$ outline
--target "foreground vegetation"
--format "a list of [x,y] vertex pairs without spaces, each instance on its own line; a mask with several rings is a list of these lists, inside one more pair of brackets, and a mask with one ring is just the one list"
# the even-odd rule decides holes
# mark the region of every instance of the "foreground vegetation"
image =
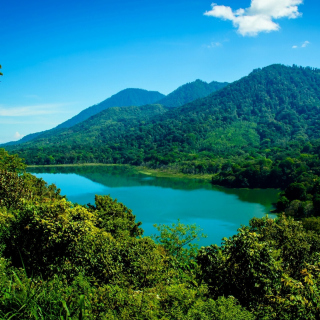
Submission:
[[159,233],[155,238],[143,237],[143,231],[130,209],[107,196],[97,196],[94,205],[82,206],[68,202],[54,185],[48,186],[44,181],[24,172],[24,165],[19,158],[0,149],[0,318],[5,319],[312,319],[319,319],[320,293],[319,289],[320,273],[320,237],[314,223],[302,223],[283,216],[276,219],[253,219],[248,227],[242,227],[234,237],[224,240],[221,248],[215,245],[199,249],[191,242],[201,235],[197,226],[185,226],[179,223],[171,226],[157,226]]

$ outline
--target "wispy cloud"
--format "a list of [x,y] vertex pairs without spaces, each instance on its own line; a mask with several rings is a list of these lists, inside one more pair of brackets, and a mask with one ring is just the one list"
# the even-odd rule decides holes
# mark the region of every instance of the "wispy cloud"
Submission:
[[40,100],[41,99],[38,95],[32,94],[28,94],[30,95],[25,95],[25,98],[33,99]]
[[28,106],[10,107],[0,106],[0,116],[7,117],[13,117],[32,116],[47,115],[52,114],[63,113],[67,113],[69,112],[62,109],[62,108],[67,106],[71,104],[61,103],[57,103],[59,104],[45,104]]
[[309,41],[305,41],[302,45],[301,47],[304,48],[311,43]]
[[23,135],[18,132],[15,133],[13,138],[15,139],[13,140],[18,140],[24,137],[24,135]]
[[218,42],[212,42],[208,45],[205,45],[206,48],[212,48],[221,47],[224,45],[222,43]]
[[296,45],[292,46],[293,49],[302,48],[308,47],[307,46],[311,43],[309,41],[305,41],[300,45],[302,46],[298,46]]
[[44,115],[45,116],[33,117],[0,117],[0,124],[5,125],[16,125],[20,124],[27,125],[53,125],[57,125],[57,121],[53,121],[56,119],[51,119],[54,117],[48,117]]
[[279,24],[272,20],[283,18],[295,19],[302,15],[299,11],[298,6],[302,4],[304,0],[251,0],[251,7],[244,9],[241,8],[235,11],[231,7],[222,5],[212,4],[212,10],[204,12],[204,15],[219,18],[223,20],[230,20],[237,29],[237,32],[244,36],[255,36],[262,32],[278,31],[280,28]]

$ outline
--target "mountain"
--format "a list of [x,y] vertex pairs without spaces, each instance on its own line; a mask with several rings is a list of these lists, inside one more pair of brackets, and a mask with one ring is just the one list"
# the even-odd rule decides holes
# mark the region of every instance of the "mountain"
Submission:
[[104,110],[111,107],[136,106],[140,106],[154,103],[166,96],[156,91],[149,91],[141,89],[125,89],[105,100],[80,112],[79,114],[64,122],[52,129],[48,130],[27,135],[18,141],[14,141],[6,143],[1,145],[3,147],[8,146],[17,145],[33,140],[41,135],[45,133],[48,134],[48,133],[53,134],[58,131],[57,129],[69,128],[79,123]]
[[194,82],[188,83],[180,87],[162,99],[156,102],[163,105],[167,107],[177,107],[182,106],[197,99],[205,97],[229,84],[225,82],[223,83],[212,81],[214,82],[208,83],[198,79]]
[[46,131],[40,131],[42,132],[32,133],[34,134],[29,134],[25,136],[19,140],[17,141],[13,141],[2,144],[0,144],[0,147],[4,147],[17,145],[30,141],[34,139],[45,132],[48,132]]
[[177,107],[206,96],[213,92],[218,90],[227,85],[228,83],[213,82],[209,83],[199,80],[193,81],[195,82],[185,84],[174,91],[167,96],[155,91],[150,91],[139,89],[125,89],[96,105],[90,107],[84,110],[77,115],[52,129],[27,135],[19,140],[10,142],[0,145],[2,147],[17,145],[33,140],[37,137],[45,133],[53,134],[58,131],[57,129],[69,128],[108,108],[118,106],[116,107],[131,106],[140,106],[155,103],[161,104],[168,107]]
[[154,117],[167,112],[168,108],[167,108],[157,104],[153,105],[146,105],[138,107],[115,107],[106,109],[84,121],[69,128],[61,129],[53,133],[47,132],[43,134],[34,141],[30,142],[29,145],[46,146],[52,144],[58,145],[66,141],[70,144],[75,144],[79,145],[84,144],[93,144],[98,145],[108,140],[115,140],[124,133],[128,132],[132,129],[143,125],[148,122]]
[[[110,130],[110,124],[99,120],[100,114],[89,123],[83,122],[82,127],[88,129],[70,133],[66,132],[43,139],[38,138],[24,145],[23,149],[15,149],[30,163],[49,163],[98,162],[144,164],[158,166],[200,159],[212,159],[245,156],[259,152],[264,155],[266,148],[278,147],[285,148],[289,143],[303,144],[312,139],[320,138],[320,73],[318,69],[272,65],[262,69],[255,70],[247,76],[206,97],[177,108],[171,108],[165,112],[160,112],[145,120],[132,122],[118,131]],[[119,117],[109,119],[114,122],[119,129],[126,119]]]
[[110,107],[138,106],[140,106],[154,103],[159,100],[166,96],[156,91],[149,91],[141,89],[125,89],[96,105],[90,107],[84,110],[77,115],[70,119],[64,122],[56,127],[57,129],[64,128],[69,128]]

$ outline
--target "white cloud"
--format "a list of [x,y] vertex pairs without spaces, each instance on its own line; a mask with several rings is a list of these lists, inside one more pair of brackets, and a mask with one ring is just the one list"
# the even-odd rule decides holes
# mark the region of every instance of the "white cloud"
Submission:
[[232,21],[234,26],[241,35],[246,36],[254,36],[261,32],[268,32],[280,30],[280,25],[272,20],[276,19],[285,18],[294,19],[302,15],[301,14],[298,9],[298,5],[302,4],[304,0],[251,0],[251,7],[244,9],[240,8],[234,12],[231,7],[220,5],[213,3],[211,11],[206,11],[204,15]]
[[[301,48],[303,48],[307,47],[310,43],[309,41],[307,41],[303,42],[303,44],[301,46]],[[300,46],[295,45],[291,48],[296,49],[300,47]]]
[[67,112],[65,110],[61,110],[61,108],[66,106],[69,104],[44,104],[40,105],[27,106],[15,107],[4,107],[0,105],[0,116],[7,117],[15,117],[32,116],[47,115],[52,114],[63,113]]
[[302,45],[301,47],[304,48],[309,44],[311,43],[309,41],[305,41]]
[[24,137],[24,135],[23,135],[18,132],[17,131],[14,135],[14,139],[17,140],[18,140]]
[[223,46],[222,43],[218,42],[211,42],[210,44],[205,46],[205,47],[210,48],[220,47]]

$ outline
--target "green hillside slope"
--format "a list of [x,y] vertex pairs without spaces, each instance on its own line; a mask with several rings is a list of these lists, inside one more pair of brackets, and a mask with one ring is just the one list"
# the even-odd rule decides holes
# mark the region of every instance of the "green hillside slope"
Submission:
[[[320,104],[320,72],[316,69],[273,65],[260,70],[256,70],[246,77],[206,97],[185,105],[151,117],[146,121],[135,122],[110,135],[109,123],[93,125],[99,117],[89,123],[84,122],[81,130],[63,135],[56,135],[45,141],[38,138],[33,143],[25,144],[23,149],[15,149],[30,163],[45,163],[50,155],[50,163],[97,162],[143,164],[159,166],[201,159],[212,159],[236,157],[245,157],[256,152],[265,156],[265,149],[276,147],[284,149],[294,142],[302,145],[312,139],[319,138]],[[215,172],[212,167],[208,172]]]
[[52,135],[59,131],[59,129],[69,128],[79,123],[104,110],[111,107],[136,106],[140,106],[154,103],[166,96],[156,91],[149,91],[141,89],[125,89],[105,100],[80,112],[79,114],[64,122],[52,129],[27,135],[18,141],[14,141],[10,142],[0,145],[0,146],[5,147],[15,145],[17,145],[34,140],[36,138],[42,135]]
[[205,97],[229,84],[225,82],[223,83],[212,81],[214,82],[208,83],[200,80],[196,80],[196,81],[186,84],[180,87],[159,101],[157,102],[167,107],[178,107],[184,105],[197,99]]
[[53,134],[49,132],[42,135],[33,142],[30,142],[28,145],[46,146],[52,144],[63,144],[66,142],[69,144],[99,144],[108,141],[114,141],[124,133],[131,132],[135,128],[143,125],[156,115],[165,113],[168,109],[160,105],[146,105],[139,107],[117,107],[109,108],[70,128],[61,129]]
[[140,106],[154,103],[159,100],[166,96],[156,91],[149,91],[141,89],[125,89],[96,105],[90,107],[84,110],[77,115],[63,123],[57,126],[58,129],[63,128],[69,128],[110,107],[138,106]]

